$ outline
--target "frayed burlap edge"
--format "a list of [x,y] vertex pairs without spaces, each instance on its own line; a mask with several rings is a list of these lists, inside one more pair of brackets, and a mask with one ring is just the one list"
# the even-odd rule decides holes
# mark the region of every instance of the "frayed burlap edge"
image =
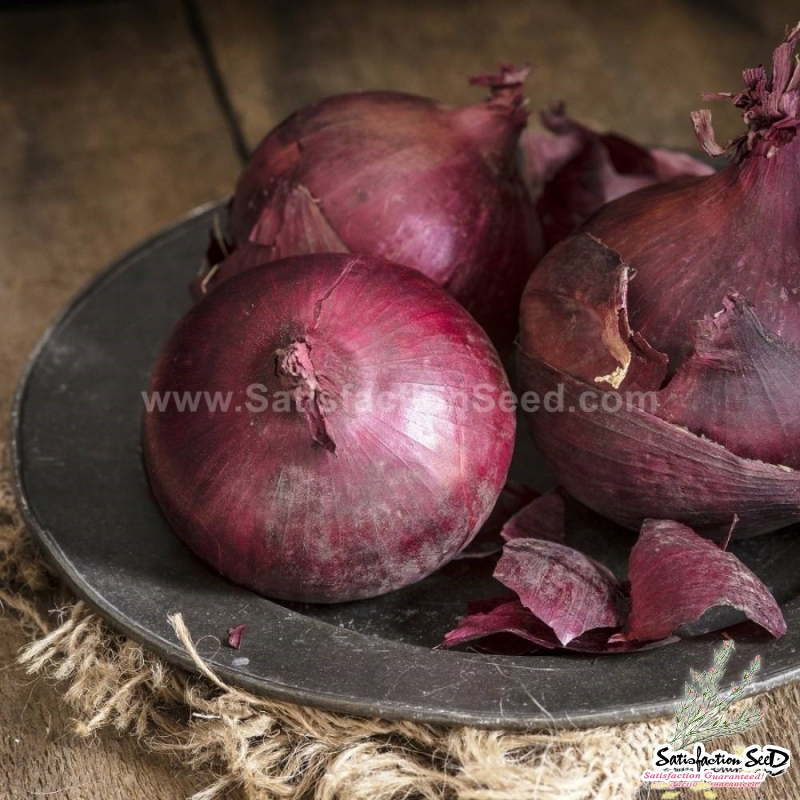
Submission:
[[107,725],[131,733],[151,748],[168,753],[196,769],[212,773],[217,778],[192,800],[210,800],[238,786],[249,799],[332,800],[556,800],[632,798],[639,785],[639,775],[649,762],[653,746],[671,738],[672,719],[570,732],[516,733],[353,718],[258,697],[224,684],[201,660],[180,615],[170,619],[177,636],[197,664],[198,676],[170,665],[135,642],[112,632],[84,603],[66,596],[59,611],[44,616],[36,608],[36,595],[52,585],[52,578],[17,514],[5,468],[0,483],[0,602],[14,610],[36,639],[22,651],[19,661],[29,673],[62,682],[64,698],[77,715],[76,732],[85,736]]

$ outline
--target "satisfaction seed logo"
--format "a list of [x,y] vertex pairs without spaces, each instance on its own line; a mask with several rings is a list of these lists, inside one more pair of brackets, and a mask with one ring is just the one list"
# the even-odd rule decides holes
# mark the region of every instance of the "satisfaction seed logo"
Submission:
[[[790,750],[771,744],[736,747],[732,753],[722,749],[708,752],[703,743],[711,739],[746,732],[761,723],[764,711],[753,704],[734,712],[731,707],[743,694],[746,686],[752,682],[761,665],[760,655],[755,657],[739,682],[725,690],[721,690],[721,681],[734,647],[733,641],[727,641],[715,652],[712,666],[706,672],[690,671],[691,679],[685,686],[685,697],[675,716],[676,731],[670,742],[654,749],[652,767],[642,773],[642,780],[656,788],[671,790],[683,788],[703,789],[706,796],[714,798],[713,787],[757,787],[768,777],[775,778],[786,772],[790,763]],[[666,791],[661,798],[677,797],[679,793]]]

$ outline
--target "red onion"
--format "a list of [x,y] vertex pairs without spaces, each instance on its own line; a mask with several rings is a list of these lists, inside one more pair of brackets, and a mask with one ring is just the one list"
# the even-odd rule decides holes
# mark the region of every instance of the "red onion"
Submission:
[[713,174],[713,167],[686,154],[660,148],[647,149],[616,133],[598,133],[567,116],[562,102],[540,113],[542,124],[553,136],[527,130],[521,135],[520,146],[523,156],[523,174],[536,204],[542,226],[546,248],[550,249],[572,232],[605,204],[639,189],[655,184],[687,177]]
[[[466,546],[488,516],[503,485],[512,455],[515,423],[507,382],[497,355],[483,331],[457,303],[417,271],[371,257],[327,254],[290,258],[255,268],[226,282],[184,316],[165,346],[155,369],[149,399],[171,397],[165,409],[147,412],[144,425],[145,456],[153,489],[170,524],[195,553],[223,575],[262,594],[288,600],[330,602],[368,597],[399,588],[430,573]],[[211,410],[206,396],[195,411],[179,411],[175,400],[199,393],[228,400],[228,410]]]
[[[673,519],[709,536],[722,533],[738,513],[738,536],[770,531],[800,519],[800,285],[800,215],[796,201],[800,177],[800,72],[791,55],[800,37],[799,25],[776,51],[771,77],[761,68],[744,71],[746,89],[732,99],[744,112],[749,132],[730,144],[731,162],[716,175],[644,189],[608,205],[586,225],[584,233],[554,248],[532,277],[522,301],[519,363],[526,387],[543,392],[561,384],[566,408],[575,407],[575,413],[531,415],[534,437],[568,491],[593,509],[633,529],[648,517]],[[606,409],[580,411],[581,393],[598,390],[606,395]],[[707,111],[696,113],[694,122],[709,152],[715,152]],[[626,404],[626,391],[651,391],[650,402]],[[620,392],[609,406],[609,390]]]
[[244,624],[240,624],[228,630],[228,638],[227,642],[229,647],[233,649],[240,649],[244,632],[247,626]]
[[[267,247],[271,259],[292,255],[321,252],[356,252],[380,256],[420,270],[460,301],[500,345],[510,344],[516,332],[516,310],[524,284],[542,251],[539,223],[515,162],[518,140],[528,116],[522,84],[528,69],[502,68],[499,75],[474,78],[472,83],[490,87],[490,96],[484,103],[452,109],[425,98],[390,92],[365,92],[332,97],[295,113],[269,134],[258,147],[240,177],[230,208],[230,228],[237,245],[249,242]],[[249,265],[247,260],[224,262],[206,285],[207,290]]]

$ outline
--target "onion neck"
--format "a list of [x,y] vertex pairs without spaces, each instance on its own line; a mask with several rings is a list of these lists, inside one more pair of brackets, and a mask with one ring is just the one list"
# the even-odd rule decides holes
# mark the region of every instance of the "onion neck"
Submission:
[[800,135],[768,156],[763,154],[761,148],[755,148],[743,154],[742,158],[733,158],[715,174],[699,180],[686,196],[693,195],[692,202],[699,217],[717,216],[739,224],[741,230],[746,229],[759,239],[762,246],[769,247],[772,232],[797,239],[797,227],[791,222],[798,216],[794,200],[800,180]]
[[473,85],[487,86],[491,92],[484,103],[457,108],[453,112],[464,135],[474,142],[485,160],[497,173],[509,164],[513,164],[521,132],[526,127],[529,114],[528,104],[524,94],[524,83],[530,68],[516,69],[510,66],[502,66],[498,74],[473,77],[469,82]]
[[[741,231],[748,233],[753,245],[758,245],[765,254],[761,265],[752,268],[764,271],[774,267],[783,272],[784,264],[795,261],[790,252],[797,252],[800,241],[800,225],[796,203],[797,188],[800,184],[800,136],[796,136],[778,150],[765,151],[762,147],[755,147],[740,160],[731,162],[721,171],[707,180],[703,193],[711,204],[720,206],[738,223]],[[787,287],[791,282],[789,273],[780,277],[785,278]],[[797,264],[791,263],[792,271]],[[778,281],[779,275],[772,277]],[[772,257],[766,258],[768,252]]]
[[737,291],[755,307],[760,321],[770,333],[798,343],[800,337],[800,293],[796,278],[800,267],[800,220],[794,198],[800,181],[800,137],[796,137],[770,158],[752,153],[739,163],[732,162],[715,175],[648,188],[607,205],[584,228],[617,253],[637,271],[629,289],[629,312],[631,325],[652,347],[669,356],[672,375],[691,351],[690,325],[718,312],[727,293]]
[[[778,148],[764,140],[754,143],[753,147],[740,160],[724,170],[731,169],[738,173],[738,181],[742,184],[764,192],[767,200],[771,198],[784,202],[795,195],[800,175],[800,136],[793,135],[791,139]],[[783,197],[775,197],[776,193]]]
[[800,43],[800,22],[793,28],[787,30],[784,42],[773,51],[772,68],[769,74],[763,66],[747,69],[743,73],[745,87],[740,93],[720,92],[703,93],[706,100],[730,100],[734,106],[740,109],[748,130],[723,148],[716,141],[709,110],[705,109],[693,112],[691,116],[699,142],[708,154],[715,157],[727,151],[735,163],[741,163],[751,156],[773,157],[796,138],[800,124],[800,63],[795,56],[795,51]]
[[293,340],[287,347],[275,350],[276,374],[280,377],[282,385],[288,389],[296,407],[303,415],[308,425],[312,440],[316,444],[334,455],[337,447],[328,430],[322,400],[322,392],[311,357],[311,345],[304,339]]

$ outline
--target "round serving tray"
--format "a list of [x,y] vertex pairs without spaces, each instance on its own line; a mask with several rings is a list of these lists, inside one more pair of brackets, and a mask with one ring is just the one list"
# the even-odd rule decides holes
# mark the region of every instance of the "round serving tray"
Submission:
[[[221,578],[199,561],[171,532],[151,494],[142,461],[140,434],[144,392],[160,346],[191,302],[187,287],[201,261],[218,203],[200,209],[130,252],[102,273],[73,300],[45,334],[30,359],[15,399],[11,452],[21,513],[64,581],[114,627],[172,662],[192,670],[192,663],[167,620],[169,613],[181,612],[202,656],[226,682],[270,697],[358,715],[508,728],[585,726],[644,719],[674,711],[690,669],[706,667],[720,636],[713,634],[638,653],[600,657],[563,653],[512,658],[432,649],[465,611],[466,600],[499,593],[491,577],[493,558],[460,558],[418,584],[376,599],[332,606],[281,604],[264,599]],[[750,692],[768,690],[800,674],[800,554],[791,531],[738,544],[738,552],[781,600],[790,632],[777,642],[751,625],[738,626],[731,675],[738,674],[758,652],[764,665]],[[248,625],[239,651],[224,645],[229,627]],[[534,461],[522,431],[513,473]]]

